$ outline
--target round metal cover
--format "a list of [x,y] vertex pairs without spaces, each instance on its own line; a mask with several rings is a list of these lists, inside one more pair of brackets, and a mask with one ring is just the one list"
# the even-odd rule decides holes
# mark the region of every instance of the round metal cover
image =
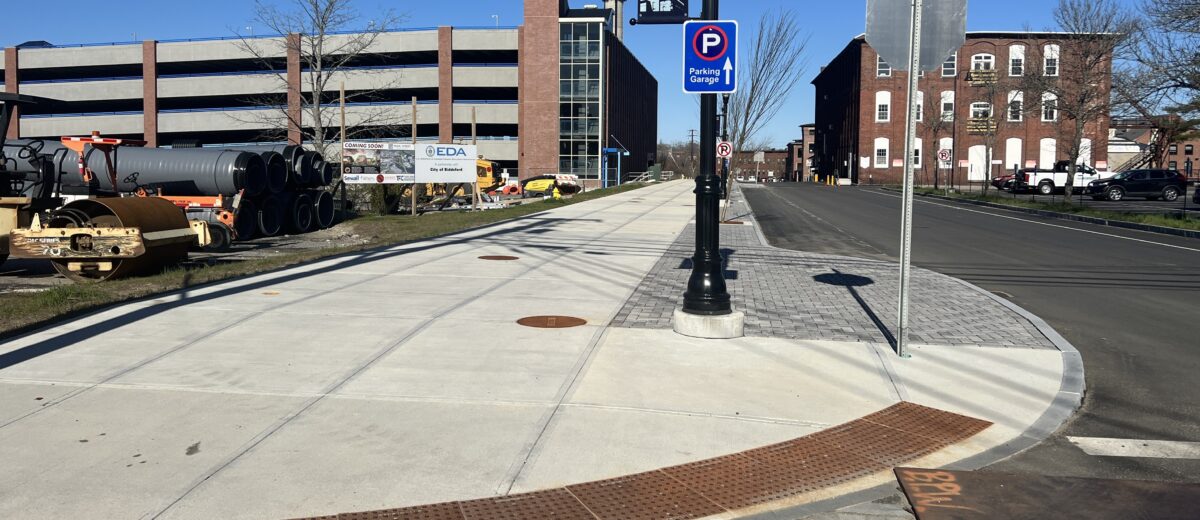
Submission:
[[512,256],[498,255],[487,255],[478,257],[478,258],[482,260],[497,261],[514,261],[519,259],[519,257]]
[[580,318],[567,316],[530,316],[518,320],[517,323],[524,326],[536,328],[567,328],[581,326],[587,324],[586,320]]

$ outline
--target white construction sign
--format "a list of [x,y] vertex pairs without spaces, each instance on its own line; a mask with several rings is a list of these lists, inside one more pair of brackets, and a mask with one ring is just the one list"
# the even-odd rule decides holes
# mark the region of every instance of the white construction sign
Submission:
[[343,165],[342,178],[345,183],[352,184],[476,183],[476,167],[477,147],[465,145],[433,144],[415,144],[408,143],[348,141],[343,144]]
[[460,145],[430,144],[417,146],[416,176],[419,183],[472,183],[477,181],[476,164],[478,154],[476,145]]

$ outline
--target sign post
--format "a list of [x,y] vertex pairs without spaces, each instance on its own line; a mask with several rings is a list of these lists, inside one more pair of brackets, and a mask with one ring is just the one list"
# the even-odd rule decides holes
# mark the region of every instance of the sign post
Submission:
[[[685,320],[693,321],[685,315],[704,317],[726,317],[733,314],[730,296],[727,291],[723,262],[719,249],[718,203],[721,192],[720,179],[716,173],[717,131],[717,94],[736,92],[737,23],[732,21],[718,21],[718,0],[705,0],[701,21],[691,21],[684,24],[683,40],[684,61],[683,92],[701,94],[700,171],[696,181],[696,241],[691,273],[684,296],[682,312]],[[681,323],[678,312],[674,330],[689,335],[695,335],[694,330]],[[741,335],[741,326],[729,328],[736,331],[736,337]]]
[[[966,9],[967,0],[913,0],[906,2],[895,0],[867,0],[867,41],[886,62],[897,64],[896,69],[908,71],[907,114],[905,131],[900,281],[896,337],[896,352],[899,357],[907,357],[908,329],[908,308],[910,287],[914,182],[914,140],[916,132],[917,107],[915,101],[919,76],[924,61],[927,70],[936,70],[950,53],[965,43]],[[905,28],[900,21],[907,21],[907,39],[903,32]]]

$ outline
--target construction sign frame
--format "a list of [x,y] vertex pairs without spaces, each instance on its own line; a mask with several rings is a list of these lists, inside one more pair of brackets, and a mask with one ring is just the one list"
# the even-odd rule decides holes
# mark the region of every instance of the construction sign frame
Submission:
[[476,182],[476,161],[478,157],[478,146],[434,143],[420,144],[388,142],[348,141],[343,143],[342,179],[347,184],[471,183]]

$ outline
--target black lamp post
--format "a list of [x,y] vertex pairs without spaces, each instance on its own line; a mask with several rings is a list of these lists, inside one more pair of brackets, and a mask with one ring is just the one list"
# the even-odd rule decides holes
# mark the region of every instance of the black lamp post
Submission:
[[[716,154],[717,94],[701,94],[700,170],[696,180],[696,246],[693,258],[693,266],[684,297],[683,313],[711,316],[732,314],[731,300],[726,288],[719,246],[718,204],[721,193],[721,180],[716,173]],[[718,0],[704,0],[701,18],[705,20],[718,20]]]

